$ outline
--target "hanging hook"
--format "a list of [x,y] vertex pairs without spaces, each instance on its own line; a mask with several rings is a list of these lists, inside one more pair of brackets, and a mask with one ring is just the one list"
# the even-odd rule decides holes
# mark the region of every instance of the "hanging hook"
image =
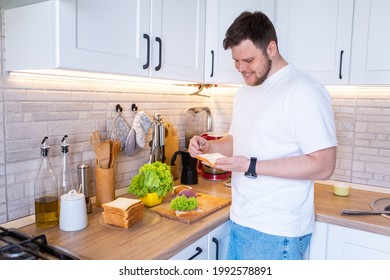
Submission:
[[131,107],[132,112],[133,111],[137,111],[138,110],[138,106],[137,108],[136,104],[133,103]]
[[119,112],[117,113],[122,112],[122,108],[119,103],[118,105],[117,103],[116,108],[116,112]]

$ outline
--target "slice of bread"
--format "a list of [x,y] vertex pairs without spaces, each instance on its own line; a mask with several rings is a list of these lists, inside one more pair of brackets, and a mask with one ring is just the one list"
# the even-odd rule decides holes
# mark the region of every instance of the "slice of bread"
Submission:
[[191,216],[198,215],[204,212],[203,210],[199,209],[194,209],[196,210],[186,211],[181,211],[177,210],[175,211],[175,215],[179,217],[187,216]]
[[[111,213],[123,216],[123,217],[128,218],[136,211],[140,211],[141,207],[143,212],[143,205],[140,199],[135,199],[120,197],[112,201],[102,204],[105,213]],[[134,206],[139,206],[137,205],[141,205],[140,207],[136,207]]]
[[[124,228],[128,228],[135,224],[143,219],[143,211],[139,211],[134,213],[127,218],[123,216],[117,214],[109,213],[102,212],[104,222],[108,224]],[[135,206],[138,207],[140,206]]]
[[211,167],[214,167],[216,165],[216,161],[217,159],[225,157],[225,156],[219,153],[207,153],[209,154],[204,154],[198,155],[195,157],[205,163]]
[[105,223],[124,228],[128,228],[130,227],[139,221],[143,219],[144,215],[144,206],[141,201],[137,199],[133,199],[125,198],[120,197],[113,201],[103,204],[102,206],[104,210],[102,214],[103,215],[103,219]]

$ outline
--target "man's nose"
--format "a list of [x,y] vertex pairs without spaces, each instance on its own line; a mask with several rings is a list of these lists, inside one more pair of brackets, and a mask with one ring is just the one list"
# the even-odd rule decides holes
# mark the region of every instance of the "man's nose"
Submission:
[[241,73],[245,71],[245,67],[246,68],[244,63],[236,62],[236,69]]

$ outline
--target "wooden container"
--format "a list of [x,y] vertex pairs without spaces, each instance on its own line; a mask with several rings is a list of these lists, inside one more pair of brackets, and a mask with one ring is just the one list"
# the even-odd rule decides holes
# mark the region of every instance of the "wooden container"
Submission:
[[96,165],[96,206],[101,207],[103,203],[109,202],[114,200],[115,198],[115,171],[114,167],[105,169],[106,168],[100,168],[99,165]]

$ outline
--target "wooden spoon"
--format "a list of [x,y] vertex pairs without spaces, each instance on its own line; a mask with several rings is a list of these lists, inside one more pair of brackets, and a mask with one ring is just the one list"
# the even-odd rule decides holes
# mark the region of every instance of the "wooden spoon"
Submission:
[[98,146],[97,147],[96,151],[99,167],[105,169],[109,168],[110,156],[111,151],[110,148],[110,142],[108,141],[104,141]]
[[109,168],[112,168],[114,165],[117,157],[120,151],[121,147],[121,143],[120,141],[110,140],[111,152]]

